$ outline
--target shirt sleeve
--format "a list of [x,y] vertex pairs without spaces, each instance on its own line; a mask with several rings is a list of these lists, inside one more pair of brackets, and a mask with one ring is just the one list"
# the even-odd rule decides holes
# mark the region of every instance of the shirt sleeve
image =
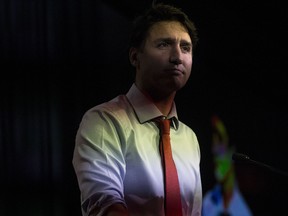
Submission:
[[125,175],[124,144],[124,132],[121,128],[121,124],[113,114],[106,111],[92,109],[84,115],[76,135],[74,154],[72,161],[77,178],[81,194],[82,209],[83,215],[89,215],[89,212],[94,211],[99,211],[99,215],[109,206],[114,203],[121,203],[125,205],[123,190],[123,180]]
[[195,134],[194,133],[195,143],[197,144],[196,146],[198,158],[197,171],[195,191],[193,203],[193,208],[192,215],[199,216],[203,215],[202,214],[202,203],[203,199],[202,190],[202,185],[200,169],[200,160],[201,156],[200,151],[200,147],[198,141],[198,140]]
[[202,215],[201,211],[202,213],[202,187],[200,173],[199,174],[199,175],[197,179],[195,195],[194,196],[193,207],[193,211],[192,215],[202,216],[200,215]]

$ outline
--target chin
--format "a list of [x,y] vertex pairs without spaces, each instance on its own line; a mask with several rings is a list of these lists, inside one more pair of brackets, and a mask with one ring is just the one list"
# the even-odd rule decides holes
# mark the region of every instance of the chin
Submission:
[[181,89],[185,86],[185,84],[177,82],[175,84],[174,82],[174,87],[175,91],[177,91]]

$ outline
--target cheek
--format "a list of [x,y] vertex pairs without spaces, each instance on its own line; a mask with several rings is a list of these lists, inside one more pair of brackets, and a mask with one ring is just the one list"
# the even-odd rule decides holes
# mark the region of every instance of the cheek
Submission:
[[158,55],[151,53],[148,55],[143,55],[141,59],[140,64],[141,70],[147,71],[145,72],[148,73],[153,70],[160,67],[165,64],[165,57],[162,55]]
[[188,57],[184,58],[184,62],[185,66],[187,69],[188,70],[190,70],[191,72],[193,61],[193,60],[191,56],[186,56]]
[[163,52],[158,52],[154,53],[149,53],[151,54],[147,56],[147,59],[150,64],[155,64],[155,62],[158,62],[158,65],[160,62],[160,64],[164,62],[167,62],[169,58],[167,55],[167,53]]
[[188,80],[191,74],[192,68],[192,62],[185,62],[184,65],[186,73],[186,75],[185,75]]

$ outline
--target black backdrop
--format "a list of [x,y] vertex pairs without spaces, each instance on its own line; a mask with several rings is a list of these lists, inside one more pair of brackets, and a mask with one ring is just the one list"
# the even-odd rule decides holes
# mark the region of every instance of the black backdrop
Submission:
[[[80,215],[80,197],[71,161],[73,151],[75,134],[82,115],[90,107],[127,91],[133,80],[133,73],[127,59],[127,43],[132,18],[152,1],[136,1],[48,0],[0,0],[0,91],[0,167],[1,173],[0,216],[19,215],[39,216],[54,215]],[[212,187],[214,183],[210,146],[210,116],[214,113],[218,113],[227,125],[231,140],[236,146],[238,151],[246,153],[252,158],[266,163],[286,171],[288,170],[286,160],[287,151],[288,125],[287,98],[288,94],[287,57],[288,13],[284,3],[277,2],[235,1],[164,1],[183,8],[195,22],[199,31],[200,42],[194,58],[193,72],[189,84],[177,95],[178,110],[180,118],[195,130],[198,136],[202,152],[203,193]],[[287,178],[253,166],[237,166],[240,186],[255,215],[284,215],[287,210]]]

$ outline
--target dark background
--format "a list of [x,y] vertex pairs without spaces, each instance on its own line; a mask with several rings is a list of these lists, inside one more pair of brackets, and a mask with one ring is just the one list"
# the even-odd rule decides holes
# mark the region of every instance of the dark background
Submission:
[[[0,125],[0,215],[47,216],[81,215],[80,208],[80,196],[76,179],[71,162],[73,151],[75,134],[82,116],[88,108],[112,98],[119,94],[127,92],[133,80],[133,73],[128,61],[127,45],[132,18],[152,2],[149,1],[53,0],[0,0],[0,108],[1,112]],[[194,56],[193,71],[189,83],[177,96],[177,107],[180,119],[194,129],[200,142],[202,159],[203,194],[214,185],[213,167],[210,149],[211,137],[210,118],[213,113],[219,114],[227,126],[231,141],[236,147],[238,152],[246,153],[253,159],[260,161],[287,172],[288,108],[287,102],[288,96],[287,58],[288,12],[284,2],[272,1],[265,2],[247,1],[162,1],[182,8],[198,26],[200,41]],[[255,215],[287,215],[288,178],[258,167],[244,164],[236,164],[240,188]]]

